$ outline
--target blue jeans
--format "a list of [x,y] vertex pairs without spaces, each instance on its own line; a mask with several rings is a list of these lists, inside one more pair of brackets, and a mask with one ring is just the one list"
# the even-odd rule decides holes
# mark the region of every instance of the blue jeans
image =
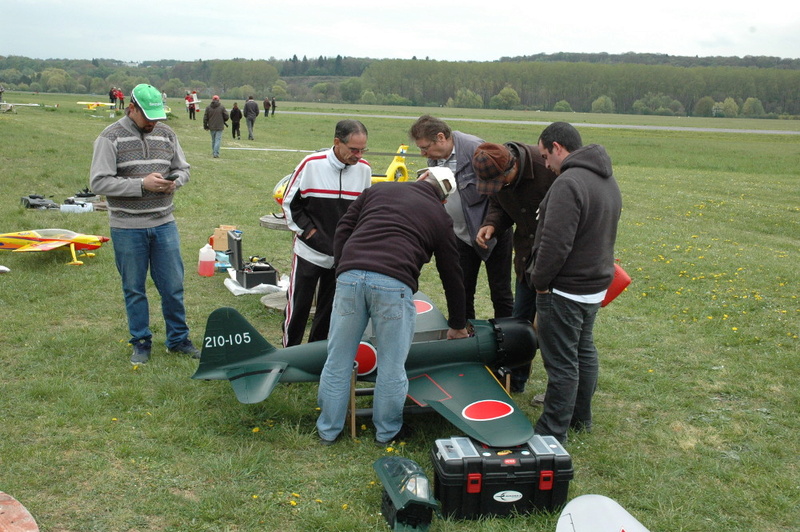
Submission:
[[189,331],[186,321],[184,302],[184,268],[180,252],[180,241],[175,221],[148,229],[129,229],[111,228],[111,237],[114,248],[116,265],[121,277],[131,342],[142,342],[149,346],[152,336],[149,324],[149,305],[146,293],[146,282],[148,270],[161,297],[162,312],[166,326],[166,344],[169,349],[176,346],[188,338]]
[[219,156],[221,142],[222,136],[222,130],[211,130],[212,155],[215,157]]
[[536,434],[555,436],[562,443],[566,442],[569,428],[591,431],[592,426],[591,400],[597,385],[599,369],[598,353],[593,340],[593,327],[600,304],[580,303],[552,293],[538,294],[536,303],[538,318],[538,340],[542,358],[548,378],[543,411],[534,428]]
[[404,365],[413,339],[416,315],[412,289],[400,281],[382,274],[361,270],[351,270],[340,274],[337,279],[328,343],[328,356],[320,378],[318,401],[321,413],[317,421],[317,428],[320,438],[327,440],[335,440],[344,428],[350,392],[350,384],[356,352],[370,318],[376,340],[378,370],[373,401],[373,420],[376,430],[376,439],[382,442],[391,440],[403,425],[403,409],[408,389],[408,381]]

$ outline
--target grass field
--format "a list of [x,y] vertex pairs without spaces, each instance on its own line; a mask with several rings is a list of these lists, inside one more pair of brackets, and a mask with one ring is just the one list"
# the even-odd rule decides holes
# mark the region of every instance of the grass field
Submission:
[[[800,122],[728,120],[317,105],[282,102],[273,118],[256,120],[255,141],[232,141],[226,130],[222,147],[316,150],[330,145],[337,116],[364,116],[372,152],[395,152],[415,118],[425,112],[456,120],[452,126],[497,142],[512,140],[535,143],[542,126],[519,122],[565,120],[577,124],[586,143],[604,143],[612,157],[625,202],[616,254],[633,278],[631,288],[600,313],[595,333],[602,362],[593,433],[569,440],[575,471],[569,498],[593,492],[615,498],[652,531],[790,531],[800,527],[800,442],[800,306],[798,284],[800,242],[800,135],[580,127],[589,123],[799,131]],[[0,490],[16,496],[33,513],[43,531],[338,531],[387,529],[380,511],[380,487],[371,464],[386,452],[411,457],[432,474],[429,452],[434,440],[457,432],[438,416],[422,415],[410,420],[418,431],[402,447],[381,450],[372,445],[372,428],[367,420],[358,439],[320,449],[314,433],[316,384],[284,385],[260,405],[239,405],[227,383],[191,381],[197,361],[165,355],[158,297],[150,285],[155,357],[147,366],[132,368],[119,279],[110,242],[82,267],[67,266],[68,253],[0,254],[0,262],[12,271],[0,276],[0,344]],[[276,211],[271,189],[305,154],[291,151],[223,150],[221,159],[211,159],[210,139],[200,120],[190,122],[177,99],[170,125],[177,131],[192,168],[192,181],[175,196],[186,269],[186,304],[194,341],[200,343],[207,315],[218,306],[235,306],[270,340],[279,344],[281,313],[262,306],[258,296],[232,296],[219,275],[207,279],[196,275],[197,252],[218,224],[233,224],[243,230],[244,254],[264,256],[284,274],[290,265],[291,235],[259,226],[259,216]],[[74,95],[35,95],[5,92],[7,102],[59,104],[58,108],[26,108],[0,115],[0,155],[3,189],[0,232],[55,227],[108,235],[106,213],[72,214],[21,209],[20,197],[37,192],[60,202],[87,186],[93,139],[114,118],[82,110]],[[553,531],[557,513],[470,522],[434,519],[433,531]],[[539,413],[529,400],[544,389],[545,374],[537,356],[529,388],[517,401],[534,422]],[[420,287],[441,305],[444,300],[434,267],[425,267]],[[485,282],[479,282],[478,318],[491,317]],[[390,156],[368,156],[376,171],[384,171]],[[425,165],[421,158],[408,158],[410,171]]]

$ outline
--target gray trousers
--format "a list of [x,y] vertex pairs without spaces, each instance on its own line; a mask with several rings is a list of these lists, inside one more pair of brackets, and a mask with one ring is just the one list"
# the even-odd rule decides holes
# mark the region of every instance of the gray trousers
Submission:
[[600,304],[580,303],[552,293],[537,294],[536,307],[538,326],[538,339],[543,363],[548,376],[543,411],[534,428],[536,434],[555,436],[562,443],[566,442],[568,429],[591,431],[592,424],[591,401],[597,385],[599,369],[598,355],[593,338],[593,328]]

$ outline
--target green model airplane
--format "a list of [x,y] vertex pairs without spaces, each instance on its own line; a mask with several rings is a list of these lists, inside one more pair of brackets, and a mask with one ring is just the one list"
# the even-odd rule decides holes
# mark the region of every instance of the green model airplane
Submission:
[[[447,322],[439,310],[422,293],[415,296],[417,315],[414,340],[406,364],[409,383],[408,397],[419,406],[429,406],[469,436],[493,447],[515,446],[525,443],[533,437],[533,428],[527,417],[514,402],[495,376],[495,372],[529,363],[537,347],[537,340],[530,322],[521,319],[471,320],[474,333],[471,337],[446,341]],[[245,318],[232,308],[221,308],[212,312],[208,319],[199,366],[192,378],[204,380],[229,380],[239,401],[248,404],[257,403],[266,399],[279,382],[318,382],[327,356],[327,341],[314,342],[278,350],[267,342]],[[375,344],[368,329],[356,356],[358,379],[374,382],[378,368]]]

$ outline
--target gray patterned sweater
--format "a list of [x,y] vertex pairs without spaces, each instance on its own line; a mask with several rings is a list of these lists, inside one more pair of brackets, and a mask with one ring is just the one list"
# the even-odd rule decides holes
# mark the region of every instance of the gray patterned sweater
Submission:
[[93,158],[90,173],[90,188],[96,194],[105,195],[108,203],[110,227],[138,229],[155,227],[174,220],[173,194],[148,191],[142,187],[143,178],[153,172],[157,172],[164,176],[175,174],[179,176],[176,182],[178,188],[188,182],[190,168],[174,131],[162,122],[158,122],[152,132],[144,133],[126,116],[105,129],[94,142]]

